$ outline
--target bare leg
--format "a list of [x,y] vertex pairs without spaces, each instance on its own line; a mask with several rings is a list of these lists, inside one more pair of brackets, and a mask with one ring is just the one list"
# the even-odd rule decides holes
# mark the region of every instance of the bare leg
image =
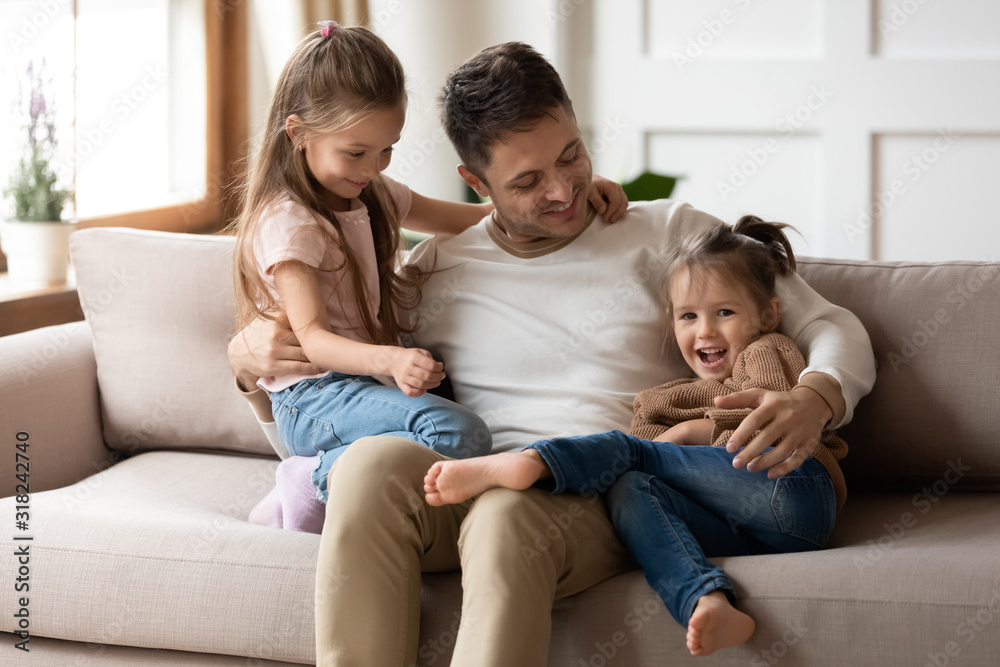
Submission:
[[423,482],[427,504],[435,506],[462,502],[491,488],[502,487],[517,490],[527,489],[540,479],[552,474],[537,451],[530,449],[522,452],[505,453],[458,461],[439,461],[430,468]]
[[719,649],[742,644],[749,640],[755,629],[755,624],[752,618],[732,606],[724,593],[718,589],[700,597],[688,625],[686,644],[692,656],[706,656]]

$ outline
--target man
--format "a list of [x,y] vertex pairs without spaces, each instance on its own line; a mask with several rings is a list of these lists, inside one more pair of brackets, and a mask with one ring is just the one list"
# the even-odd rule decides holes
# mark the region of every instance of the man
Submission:
[[[509,42],[478,53],[449,77],[442,97],[443,123],[462,160],[461,175],[478,193],[491,197],[496,213],[456,237],[434,239],[415,250],[413,261],[425,269],[437,268],[423,288],[412,341],[444,361],[458,401],[480,414],[491,425],[495,451],[519,449],[540,438],[628,428],[634,393],[682,375],[683,363],[664,354],[663,308],[658,293],[664,255],[680,238],[720,222],[677,201],[633,205],[625,219],[612,228],[594,216],[585,201],[592,168],[562,82],[550,64],[528,46]],[[635,567],[615,535],[602,503],[572,496],[493,489],[463,504],[432,507],[423,502],[423,475],[441,456],[423,446],[399,438],[376,437],[359,440],[333,465],[317,573],[317,658],[320,665],[405,665],[418,658],[420,573],[462,570],[463,615],[453,665],[545,665],[548,651],[552,602]],[[795,275],[778,285],[784,313],[782,332],[795,339],[810,364],[791,393],[749,392],[730,396],[719,407],[756,407],[733,436],[746,445],[735,465],[782,475],[798,467],[817,443],[823,428],[848,422],[855,404],[873,385],[875,369],[868,336],[852,314],[828,304]],[[242,383],[303,359],[292,346],[256,354],[265,361],[253,361],[241,342],[233,341],[230,360]]]

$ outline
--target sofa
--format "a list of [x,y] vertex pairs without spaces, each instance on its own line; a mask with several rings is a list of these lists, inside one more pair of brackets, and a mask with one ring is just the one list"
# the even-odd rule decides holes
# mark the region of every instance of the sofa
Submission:
[[[0,665],[288,665],[314,662],[314,582],[319,536],[251,525],[247,514],[272,487],[277,460],[245,401],[236,392],[224,352],[233,332],[231,238],[117,229],[87,229],[72,234],[71,250],[86,321],[0,338],[0,431],[4,444],[0,536]],[[817,291],[860,316],[871,336],[879,365],[876,389],[859,404],[853,422],[840,431],[851,447],[843,465],[850,493],[828,549],[813,553],[713,559],[728,571],[758,628],[749,643],[695,660],[685,649],[684,633],[637,571],[614,577],[578,595],[555,602],[549,665],[563,667],[618,665],[1000,665],[1000,447],[994,441],[1000,429],[1000,264],[867,262],[804,258],[799,271]],[[420,665],[448,665],[460,617],[461,575],[451,572],[423,577]]]

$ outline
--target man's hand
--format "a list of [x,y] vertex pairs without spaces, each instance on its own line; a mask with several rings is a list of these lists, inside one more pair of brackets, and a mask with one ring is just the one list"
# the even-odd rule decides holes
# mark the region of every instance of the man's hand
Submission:
[[588,194],[588,200],[605,222],[614,223],[621,219],[627,211],[628,201],[621,184],[594,174]]
[[[814,390],[803,387],[787,392],[777,392],[758,389],[747,390],[714,399],[716,407],[727,409],[749,408],[754,409],[734,432],[726,448],[731,454],[746,446],[732,462],[735,468],[745,467],[752,472],[769,469],[768,477],[772,479],[783,476],[801,465],[820,443],[823,427],[832,416],[832,410]],[[763,454],[766,448],[773,445],[775,449]],[[757,436],[750,440],[750,436],[759,430]]]
[[227,350],[230,365],[240,385],[246,390],[252,390],[260,377],[289,374],[300,375],[313,375],[323,371],[310,363],[291,330],[287,320],[282,313],[277,320],[256,319],[231,340]]

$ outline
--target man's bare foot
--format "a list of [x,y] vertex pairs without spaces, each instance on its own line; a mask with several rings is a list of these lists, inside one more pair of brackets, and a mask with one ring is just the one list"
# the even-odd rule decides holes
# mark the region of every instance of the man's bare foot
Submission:
[[734,608],[721,590],[715,590],[701,597],[698,601],[688,625],[686,644],[692,656],[706,656],[721,648],[743,644],[753,635],[755,624],[751,617]]
[[423,480],[427,503],[436,506],[462,502],[491,488],[502,487],[518,490],[526,489],[548,472],[548,468],[535,450],[529,450],[524,452],[504,453],[457,461],[445,461],[434,463]]

